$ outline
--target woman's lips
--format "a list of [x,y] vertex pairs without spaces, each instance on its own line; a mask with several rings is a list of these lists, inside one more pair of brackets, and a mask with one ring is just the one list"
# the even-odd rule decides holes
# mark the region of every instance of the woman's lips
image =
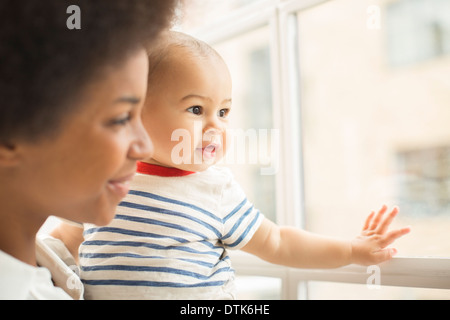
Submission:
[[110,180],[107,184],[110,191],[111,191],[119,197],[121,198],[125,197],[128,193],[130,189],[130,183],[133,178],[135,174],[134,171],[133,173],[125,176],[121,178]]

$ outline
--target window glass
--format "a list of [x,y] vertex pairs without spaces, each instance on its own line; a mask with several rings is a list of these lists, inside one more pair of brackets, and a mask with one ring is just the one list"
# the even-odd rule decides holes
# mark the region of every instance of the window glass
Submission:
[[257,276],[237,276],[235,282],[238,300],[277,300],[281,299],[281,290],[282,282],[280,278],[267,277]]
[[267,26],[249,32],[214,46],[227,63],[232,77],[233,84],[232,109],[229,120],[230,133],[233,140],[225,158],[222,164],[230,168],[246,193],[249,200],[268,218],[275,221],[276,217],[275,175],[277,171],[278,158],[279,154],[275,151],[278,144],[276,130],[273,131],[271,71],[269,43],[269,27]]
[[335,299],[344,300],[388,300],[392,299],[407,300],[422,300],[427,299],[442,300],[446,300],[450,299],[450,290],[440,289],[418,288],[387,286],[369,286],[361,284],[334,283],[330,282],[316,282],[312,281],[308,283],[308,299],[315,300],[331,300]]
[[407,64],[413,64],[422,61],[436,58],[450,53],[450,1],[446,0],[403,0],[385,4],[385,13],[386,27],[388,31],[386,35],[388,56],[391,66],[399,66]]
[[439,256],[450,256],[450,77],[449,31],[450,10],[446,9],[450,2],[438,0],[381,0],[376,2],[365,0],[334,0],[298,13],[304,172],[306,225],[311,231],[348,238],[359,233],[365,218],[373,210],[378,210],[383,204],[400,206],[400,214],[393,227],[411,225],[412,232],[395,243],[400,255]]
[[213,24],[224,17],[231,13],[254,3],[263,1],[265,0],[225,0],[227,1],[219,0],[187,0],[180,2],[180,5],[178,15],[178,23],[185,29],[191,29],[201,28],[207,25]]

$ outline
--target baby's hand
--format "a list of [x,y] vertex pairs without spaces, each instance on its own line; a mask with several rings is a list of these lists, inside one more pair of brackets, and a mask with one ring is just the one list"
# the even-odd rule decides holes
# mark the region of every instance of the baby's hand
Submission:
[[398,252],[393,248],[385,248],[398,238],[410,232],[410,228],[406,227],[399,229],[386,232],[389,226],[398,213],[398,209],[396,206],[387,216],[383,217],[387,210],[387,206],[385,204],[376,215],[373,211],[368,217],[363,228],[361,235],[357,237],[351,242],[352,253],[351,259],[353,263],[364,265],[368,265],[377,264],[390,259]]

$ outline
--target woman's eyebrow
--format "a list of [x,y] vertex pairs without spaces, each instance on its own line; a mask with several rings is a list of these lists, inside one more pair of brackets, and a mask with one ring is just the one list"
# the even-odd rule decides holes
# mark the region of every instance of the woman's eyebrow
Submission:
[[141,100],[139,97],[131,96],[123,96],[118,98],[112,103],[116,104],[125,103],[134,104],[132,105],[138,104],[142,101]]

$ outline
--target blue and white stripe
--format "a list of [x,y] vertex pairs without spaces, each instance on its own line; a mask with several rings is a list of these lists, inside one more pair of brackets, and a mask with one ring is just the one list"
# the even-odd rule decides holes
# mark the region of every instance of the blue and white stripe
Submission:
[[220,168],[211,168],[204,172],[182,177],[162,177],[137,174],[133,182],[133,189],[119,206],[115,218],[108,226],[100,227],[92,225],[85,226],[85,240],[80,249],[81,276],[85,286],[85,298],[112,299],[215,299],[233,298],[232,281],[235,275],[225,248],[238,249],[247,243],[259,226],[262,216],[246,198],[242,190],[232,178],[228,170]]

